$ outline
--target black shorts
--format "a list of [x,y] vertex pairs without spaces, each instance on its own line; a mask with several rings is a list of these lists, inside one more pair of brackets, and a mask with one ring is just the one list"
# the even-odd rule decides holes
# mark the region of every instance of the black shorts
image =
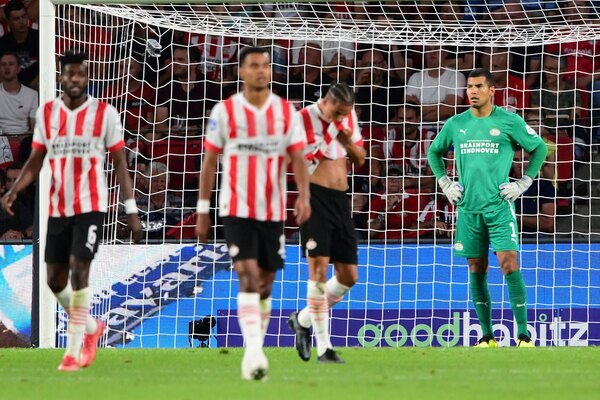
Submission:
[[45,253],[45,261],[48,263],[68,263],[70,254],[84,260],[93,260],[98,248],[99,241],[102,236],[104,218],[105,214],[101,212],[91,212],[68,217],[52,217],[48,218],[48,222]]
[[275,271],[283,268],[285,259],[285,245],[284,226],[283,222],[259,221],[251,219],[232,217],[223,217],[224,235],[229,250],[229,254],[233,262],[241,260],[253,259],[257,260],[259,267],[266,270]]
[[312,257],[322,256],[329,257],[331,262],[339,262],[347,264],[358,264],[358,249],[354,223],[352,219],[350,200],[345,192],[326,188],[311,183],[310,187],[311,195],[311,205],[312,211],[311,218],[300,227],[304,255]]

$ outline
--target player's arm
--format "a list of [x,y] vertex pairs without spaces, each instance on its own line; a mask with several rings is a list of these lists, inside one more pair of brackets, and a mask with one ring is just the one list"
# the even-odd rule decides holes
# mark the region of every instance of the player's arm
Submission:
[[299,193],[294,206],[295,208],[294,213],[297,225],[300,225],[310,218],[311,212],[310,201],[309,174],[302,152],[302,148],[298,149],[294,149],[288,152],[290,158],[295,180]]
[[362,145],[363,141],[354,142],[352,139],[352,132],[348,129],[344,129],[338,133],[337,139],[347,152],[350,160],[355,166],[360,167],[364,164],[366,156],[366,151]]
[[117,179],[125,200],[125,208],[127,216],[127,223],[128,227],[131,231],[134,242],[139,242],[142,237],[142,229],[138,214],[138,209],[133,194],[133,186],[127,166],[126,157],[123,147],[119,149],[111,152],[111,156],[116,173]]
[[529,152],[530,156],[529,164],[525,174],[526,175],[533,179],[535,178],[541,169],[545,161],[548,154],[548,149],[546,144],[542,139],[537,146],[533,150]]
[[215,185],[216,176],[218,161],[218,152],[210,149],[207,149],[204,155],[204,158],[199,178],[199,196],[197,204],[196,229],[196,234],[201,242],[206,242],[208,238],[208,234],[211,225],[211,221],[209,216],[210,200],[212,191]]
[[434,140],[428,151],[428,163],[438,182],[444,194],[451,203],[455,205],[461,200],[464,189],[458,182],[452,181],[446,174],[445,164],[443,159],[443,155],[452,144],[451,139],[447,132],[450,131],[451,122],[449,120]]
[[211,194],[215,184],[218,161],[218,157],[225,147],[228,136],[226,112],[223,103],[219,103],[212,109],[211,114],[206,126],[206,137],[204,143],[204,148],[205,152],[201,170],[199,177],[199,195],[197,203],[196,226],[196,234],[203,243],[208,239],[208,234],[211,224],[209,214]]
[[513,202],[530,187],[542,167],[548,153],[548,149],[546,144],[536,132],[530,127],[529,127],[521,117],[515,115],[516,120],[514,126],[513,135],[513,139],[523,147],[527,151],[530,153],[530,159],[528,167],[523,176],[518,181],[507,183],[502,183],[499,187],[500,191],[500,195],[505,201]]
[[12,206],[18,195],[21,192],[36,180],[42,167],[44,159],[46,154],[45,150],[33,146],[30,156],[12,187],[1,199],[1,205],[6,212],[12,216],[15,215],[12,209]]
[[342,124],[338,125],[340,129],[337,138],[338,142],[344,147],[350,160],[355,166],[360,167],[364,164],[367,152],[364,146],[364,140],[361,134],[361,130],[358,124],[358,117],[353,109],[350,121],[354,121],[352,128],[352,130],[343,128]]

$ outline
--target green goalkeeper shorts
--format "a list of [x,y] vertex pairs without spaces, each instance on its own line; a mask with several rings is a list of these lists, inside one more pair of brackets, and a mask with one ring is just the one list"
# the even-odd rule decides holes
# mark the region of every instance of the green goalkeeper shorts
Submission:
[[468,258],[473,258],[488,257],[489,247],[491,243],[494,252],[503,251],[518,251],[519,247],[518,236],[518,227],[513,203],[504,202],[503,205],[486,214],[475,214],[465,213],[458,209],[457,222],[454,249],[456,255],[462,256]]

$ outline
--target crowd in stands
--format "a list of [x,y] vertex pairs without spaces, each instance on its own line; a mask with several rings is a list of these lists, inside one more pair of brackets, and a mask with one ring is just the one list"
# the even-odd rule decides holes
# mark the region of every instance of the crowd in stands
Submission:
[[[237,54],[243,45],[262,45],[271,52],[273,64],[273,91],[300,108],[318,101],[332,82],[346,82],[355,88],[357,112],[369,159],[360,170],[354,170],[349,184],[356,226],[361,240],[408,240],[451,237],[456,212],[439,191],[427,162],[427,148],[448,118],[467,109],[466,74],[475,67],[489,68],[496,82],[495,104],[522,115],[531,127],[543,137],[550,150],[543,172],[516,206],[524,236],[551,235],[555,230],[555,214],[572,213],[574,172],[577,167],[589,163],[592,150],[600,141],[600,61],[600,41],[583,41],[523,47],[483,47],[376,45],[350,42],[253,39],[193,33],[138,24],[128,33],[119,22],[69,5],[58,10],[56,53],[72,48],[90,53],[90,93],[115,105],[122,113],[136,198],[148,239],[171,240],[192,239],[198,174],[201,161],[204,125],[213,105],[241,89],[237,77]],[[537,21],[565,21],[572,25],[598,22],[599,2],[575,0],[553,2],[469,0],[465,1],[380,2],[365,10],[365,2],[334,2],[317,6],[299,3],[161,6],[236,17],[275,18],[288,24],[305,19],[428,21],[463,24],[484,23],[533,23]],[[0,127],[0,195],[6,191],[29,154],[38,100],[39,66],[39,35],[37,29],[37,0],[0,0],[4,4],[0,13]],[[0,213],[0,241],[31,238],[35,187],[19,200],[16,218]],[[517,151],[513,173],[515,178],[520,178],[527,155]],[[160,46],[160,57],[149,56],[146,48],[150,39]],[[453,150],[446,155],[448,176],[455,175]],[[291,239],[299,233],[291,224],[286,231]],[[123,217],[116,192],[114,209]],[[117,235],[124,239],[127,233],[119,228]]]

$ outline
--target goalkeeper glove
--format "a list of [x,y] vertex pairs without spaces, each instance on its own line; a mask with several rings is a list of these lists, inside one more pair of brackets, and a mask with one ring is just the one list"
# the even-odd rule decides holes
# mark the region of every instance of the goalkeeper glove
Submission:
[[460,183],[452,181],[448,176],[444,175],[438,182],[443,192],[450,202],[451,204],[455,205],[459,202],[462,197],[464,189]]
[[531,177],[524,175],[522,178],[514,182],[506,183],[499,185],[500,192],[500,196],[506,201],[513,202],[528,189],[531,185],[533,181]]

